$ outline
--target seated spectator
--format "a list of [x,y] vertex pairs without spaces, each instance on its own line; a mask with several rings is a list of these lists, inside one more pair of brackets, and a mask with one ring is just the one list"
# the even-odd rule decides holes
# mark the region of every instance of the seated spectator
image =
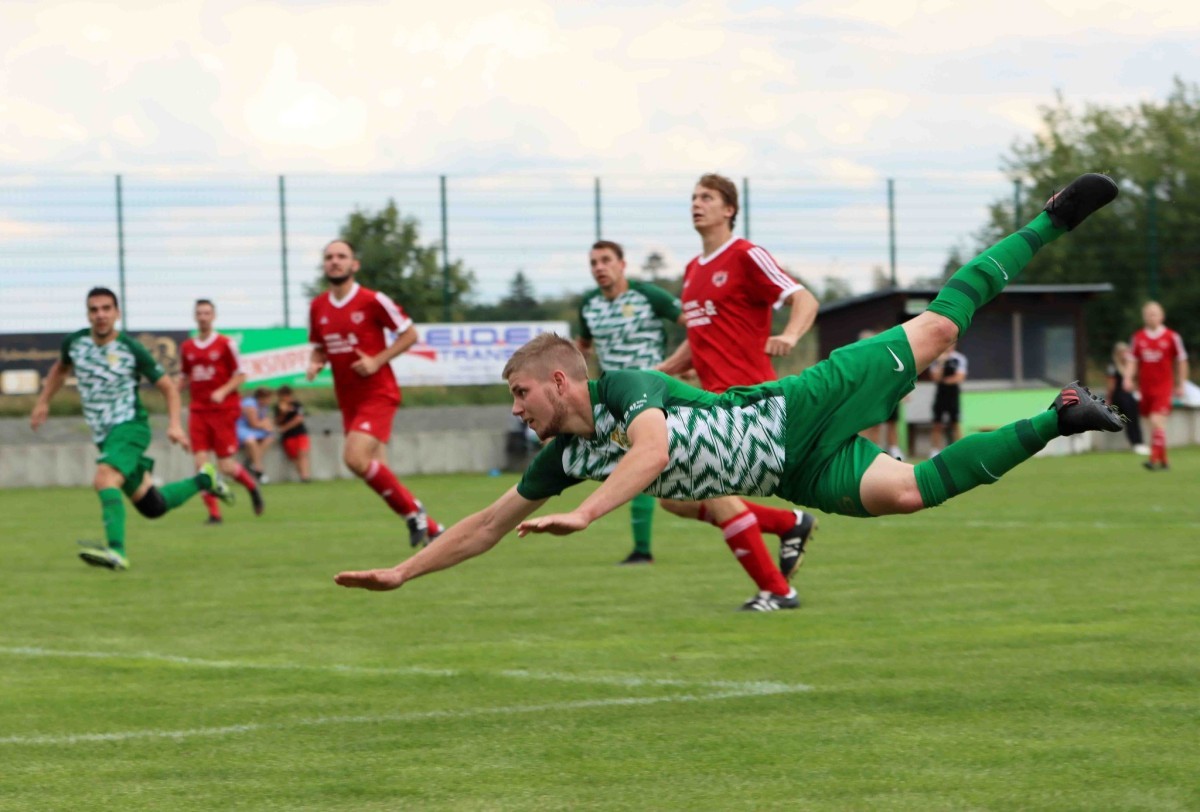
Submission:
[[308,431],[305,424],[303,407],[295,398],[291,386],[280,386],[276,393],[277,399],[274,412],[275,427],[280,436],[281,445],[285,454],[293,463],[299,475],[301,482],[308,482],[310,478],[309,456],[310,442]]
[[253,394],[243,398],[241,402],[241,414],[237,423],[237,435],[239,443],[245,454],[247,467],[260,483],[267,483],[268,479],[263,472],[262,463],[266,449],[274,442],[274,425],[270,417],[271,390],[265,387],[258,387]]

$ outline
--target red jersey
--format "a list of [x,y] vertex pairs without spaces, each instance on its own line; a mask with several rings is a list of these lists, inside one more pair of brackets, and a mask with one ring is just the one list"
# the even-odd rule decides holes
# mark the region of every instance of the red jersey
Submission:
[[329,290],[316,297],[310,305],[310,342],[324,350],[333,374],[336,395],[343,410],[350,404],[374,398],[383,398],[395,403],[400,402],[400,390],[391,365],[385,365],[368,377],[359,376],[350,366],[360,358],[358,350],[372,357],[385,350],[389,344],[385,329],[403,333],[412,325],[412,320],[385,294],[364,288],[355,283],[344,300],[335,300]]
[[697,257],[690,262],[685,271],[682,298],[693,365],[705,390],[720,393],[733,386],[751,385],[777,379],[765,346],[771,334],[772,310],[781,306],[786,298],[804,287],[781,269],[768,252],[744,239],[734,237],[708,257]]
[[1179,333],[1161,325],[1157,330],[1152,332],[1142,328],[1135,332],[1131,339],[1131,351],[1138,363],[1138,386],[1142,391],[1170,393],[1175,388],[1175,372],[1178,361],[1188,357]]
[[221,411],[236,414],[240,413],[239,399],[236,391],[231,392],[219,403],[214,403],[211,398],[213,392],[230,381],[234,376],[242,372],[239,355],[235,346],[227,337],[214,332],[204,341],[194,337],[184,341],[180,348],[181,372],[189,380],[190,396],[190,410],[194,412],[208,412]]

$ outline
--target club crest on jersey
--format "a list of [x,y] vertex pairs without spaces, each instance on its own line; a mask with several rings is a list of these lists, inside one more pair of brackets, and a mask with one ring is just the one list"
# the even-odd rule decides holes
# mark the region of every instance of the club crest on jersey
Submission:
[[214,350],[209,353],[209,358],[214,361],[218,360],[220,356],[219,352]]
[[631,447],[626,433],[619,428],[613,430],[610,435],[610,441],[622,448],[627,449]]
[[728,280],[728,273],[725,271],[719,271],[713,275],[712,280],[713,284],[718,287],[723,286]]
[[365,314],[360,311],[356,311],[351,314],[351,321],[356,324],[359,324],[363,322],[365,318]]
[[623,318],[633,318],[635,314],[635,309],[634,305],[627,303],[622,306],[621,313]]

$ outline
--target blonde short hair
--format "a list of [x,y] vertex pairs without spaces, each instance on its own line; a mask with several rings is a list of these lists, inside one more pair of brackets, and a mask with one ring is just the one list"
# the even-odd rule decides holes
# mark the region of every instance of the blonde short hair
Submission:
[[574,380],[586,380],[588,376],[586,360],[573,342],[553,333],[543,333],[526,343],[509,358],[502,372],[502,378],[507,381],[511,375],[529,368],[536,368],[536,374],[540,377],[545,377],[555,370],[561,370]]

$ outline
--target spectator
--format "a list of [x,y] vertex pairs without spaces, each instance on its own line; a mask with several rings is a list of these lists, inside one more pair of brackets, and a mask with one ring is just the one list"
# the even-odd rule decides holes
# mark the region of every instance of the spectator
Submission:
[[307,483],[310,479],[310,440],[304,420],[303,406],[295,399],[292,387],[284,385],[276,391],[277,400],[274,412],[274,422],[279,435],[282,448],[286,456],[293,462],[301,481]]
[[266,449],[274,442],[274,425],[270,417],[272,391],[265,387],[257,387],[252,395],[244,397],[241,402],[241,414],[237,423],[237,434],[239,443],[244,450],[249,470],[259,482],[265,484],[269,481],[263,471],[262,463]]
[[951,346],[938,357],[930,367],[930,376],[937,385],[934,399],[931,432],[931,457],[936,456],[946,444],[947,434],[949,443],[955,442],[959,437],[960,401],[960,385],[967,377],[967,360],[965,356],[956,351],[956,344]]
[[1138,402],[1131,392],[1126,390],[1123,385],[1124,380],[1132,377],[1134,359],[1129,343],[1119,340],[1113,347],[1111,360],[1106,369],[1107,391],[1107,400],[1118,407],[1125,415],[1131,418],[1126,424],[1126,435],[1134,453],[1144,456],[1149,454],[1150,448],[1144,443],[1139,421],[1136,417],[1138,409]]

